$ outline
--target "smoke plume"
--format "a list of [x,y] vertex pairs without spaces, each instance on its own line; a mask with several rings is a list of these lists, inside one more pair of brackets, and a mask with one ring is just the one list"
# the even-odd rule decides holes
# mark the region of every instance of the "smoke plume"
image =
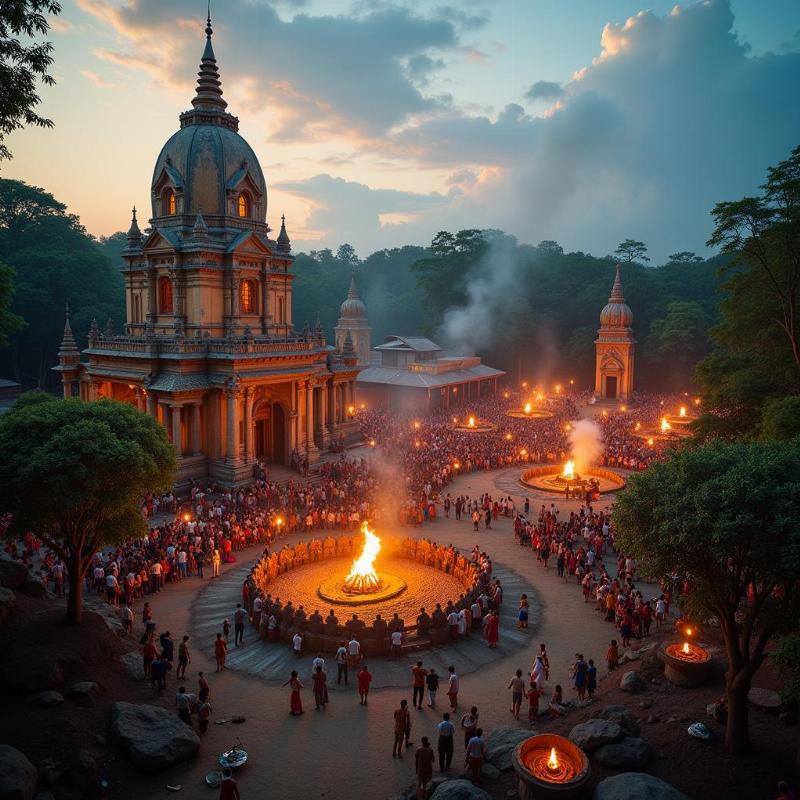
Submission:
[[575,469],[580,474],[585,474],[589,467],[597,462],[603,450],[601,429],[596,422],[586,419],[573,422],[569,435],[572,457],[575,462]]

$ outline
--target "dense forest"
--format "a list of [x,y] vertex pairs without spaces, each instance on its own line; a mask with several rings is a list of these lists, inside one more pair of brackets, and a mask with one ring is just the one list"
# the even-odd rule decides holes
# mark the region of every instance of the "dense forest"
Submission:
[[[293,317],[298,328],[319,318],[330,338],[353,271],[369,315],[375,344],[390,334],[427,334],[456,350],[477,352],[493,365],[534,380],[574,378],[577,385],[589,386],[593,372],[593,344],[600,311],[609,296],[617,256],[596,257],[582,252],[565,253],[554,241],[527,246],[498,231],[439,232],[429,247],[411,246],[378,251],[361,260],[350,245],[296,254]],[[61,338],[66,300],[71,302],[73,328],[82,346],[93,317],[103,329],[123,330],[124,308],[120,253],[126,242],[124,233],[98,239],[91,237],[65,206],[46,192],[17,181],[0,180],[0,262],[8,266],[0,269],[0,334],[8,338],[8,346],[0,350],[0,374],[29,386],[57,389],[57,376],[51,372]],[[726,256],[705,261],[690,253],[676,253],[667,263],[652,268],[629,258],[622,273],[625,295],[635,314],[639,386],[674,390],[688,388],[693,364],[708,352],[708,333],[718,314],[717,273]],[[470,335],[462,337],[453,321],[459,318]],[[644,248],[634,254],[644,259]]]

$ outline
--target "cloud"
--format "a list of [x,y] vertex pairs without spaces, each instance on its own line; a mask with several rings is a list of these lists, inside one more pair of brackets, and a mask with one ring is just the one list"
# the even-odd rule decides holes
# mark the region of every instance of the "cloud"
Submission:
[[[227,96],[242,84],[247,88],[248,112],[268,114],[274,127],[270,138],[296,141],[342,134],[357,139],[379,137],[416,114],[432,112],[447,106],[442,99],[424,95],[417,80],[439,64],[427,52],[453,50],[460,46],[455,24],[441,16],[425,17],[398,6],[377,6],[358,16],[297,14],[287,20],[279,16],[271,3],[230,0],[225,5],[225,14],[215,21],[214,43]],[[195,0],[125,0],[77,0],[80,9],[113,27],[127,45],[112,51],[104,50],[102,56],[119,64],[148,71],[156,81],[190,91],[203,45],[202,23]]]
[[549,81],[539,80],[532,84],[525,94],[525,98],[532,101],[544,100],[548,101],[557,99],[564,96],[564,91],[560,83]]
[[98,88],[103,89],[109,89],[116,88],[116,84],[108,81],[95,72],[87,70],[82,70],[80,74],[88,81]]
[[72,31],[75,27],[72,23],[65,19],[53,16],[48,18],[48,23],[54,32],[59,33],[67,33]]

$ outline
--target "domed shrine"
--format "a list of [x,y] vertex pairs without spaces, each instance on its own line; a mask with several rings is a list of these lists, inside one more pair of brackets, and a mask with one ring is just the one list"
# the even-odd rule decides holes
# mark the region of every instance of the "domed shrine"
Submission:
[[128,402],[149,413],[165,426],[178,456],[178,485],[196,478],[212,478],[230,486],[251,481],[256,461],[289,465],[307,457],[312,464],[323,450],[357,436],[357,425],[346,412],[355,401],[356,355],[352,350],[338,354],[326,341],[321,325],[298,332],[292,321],[292,252],[284,217],[275,239],[267,222],[267,184],[255,152],[238,132],[238,118],[228,112],[213,47],[210,17],[192,107],[180,115],[180,128],[166,142],[156,160],[151,185],[151,218],[147,230],[140,231],[135,208],[123,252],[127,323],[123,334],[92,325],[87,349],[79,354],[68,319],[58,361],[65,395],[91,400],[107,397]]
[[620,265],[617,263],[615,278],[608,304],[601,310],[598,337],[595,341],[596,363],[595,397],[599,400],[628,400],[633,390],[635,341],[632,330],[633,312],[624,300],[620,275]]
[[340,307],[340,315],[337,325],[334,329],[335,344],[337,352],[341,354],[354,353],[359,367],[367,366],[370,362],[371,330],[367,316],[366,306],[358,295],[355,282],[355,276],[353,272],[348,293],[346,298]]

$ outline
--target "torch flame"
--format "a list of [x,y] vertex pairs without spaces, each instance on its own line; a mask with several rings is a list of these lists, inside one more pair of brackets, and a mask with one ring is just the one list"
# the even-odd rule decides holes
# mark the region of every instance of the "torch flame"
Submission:
[[532,410],[532,406],[530,402],[529,402],[524,405],[524,413],[526,414],[530,414]]
[[467,427],[471,428],[475,428],[476,426],[475,418],[473,417],[469,417]]
[[570,460],[565,463],[562,475],[564,478],[571,479],[575,477],[575,466],[574,461]]
[[664,416],[661,420],[660,429],[663,434],[671,429],[671,425]]
[[635,432],[636,431],[640,430],[641,426],[641,422],[637,422],[634,428]]
[[686,417],[687,415],[687,411],[685,406],[681,406],[679,412],[679,416],[682,417]]
[[366,521],[362,524],[362,532],[365,538],[363,549],[359,557],[354,560],[350,572],[345,579],[345,586],[358,588],[362,590],[379,587],[380,582],[378,576],[374,569],[374,562],[381,548],[381,540],[369,527]]
[[690,653],[690,648],[688,642],[684,642],[682,649],[682,652],[687,655],[691,654]]
[[550,755],[547,764],[548,768],[553,771],[558,770],[559,764],[556,753],[555,747],[552,747]]

